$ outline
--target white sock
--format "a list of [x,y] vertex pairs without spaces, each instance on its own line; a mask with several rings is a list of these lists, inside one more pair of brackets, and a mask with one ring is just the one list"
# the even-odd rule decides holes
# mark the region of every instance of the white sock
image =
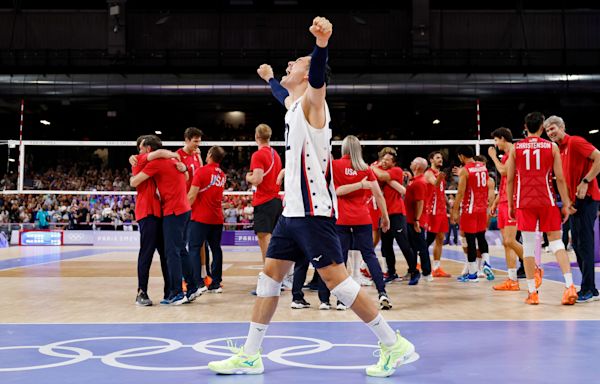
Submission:
[[249,331],[247,339],[244,346],[244,352],[248,355],[254,355],[259,352],[263,340],[267,329],[268,325],[251,322],[249,327]]
[[491,266],[490,255],[487,253],[483,253],[482,255],[483,261],[487,263]]
[[207,272],[206,267],[205,265],[202,265],[201,270],[201,277],[203,278],[207,276]]
[[382,257],[378,257],[378,260],[379,262],[383,273],[388,273],[388,269],[386,259]]
[[476,261],[477,270],[481,270],[482,266],[482,258],[477,258]]
[[360,252],[358,251],[349,251],[350,253],[349,257],[350,256],[352,256],[352,264],[351,262],[352,270],[352,275],[355,280],[359,279],[361,277],[360,268],[362,261],[362,256]]
[[478,270],[477,262],[469,262],[468,270],[469,274],[475,274],[479,271]]
[[380,313],[379,313],[376,318],[367,324],[367,325],[371,330],[377,337],[382,344],[388,347],[392,346],[397,342],[397,338],[395,333]]
[[565,287],[568,288],[572,285],[573,285],[573,280],[572,273],[570,272],[564,274],[565,283]]
[[535,280],[533,279],[526,279],[527,282],[529,293],[533,293],[536,292]]
[[517,281],[517,269],[515,268],[509,268],[508,271],[508,276],[510,280]]
[[440,264],[441,264],[439,260],[434,260],[433,267],[434,270],[436,270],[440,268]]

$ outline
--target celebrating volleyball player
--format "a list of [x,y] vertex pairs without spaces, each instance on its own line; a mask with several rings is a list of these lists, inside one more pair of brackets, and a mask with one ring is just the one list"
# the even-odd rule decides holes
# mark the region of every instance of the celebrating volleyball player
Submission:
[[316,46],[311,56],[302,57],[288,63],[287,75],[282,78],[281,85],[290,92],[285,102],[288,111],[285,118],[286,126],[285,202],[283,213],[278,222],[269,245],[263,273],[258,277],[257,296],[245,345],[226,360],[210,362],[208,368],[220,374],[261,374],[264,370],[260,348],[269,324],[277,306],[282,280],[294,261],[303,258],[309,259],[333,294],[358,315],[380,339],[380,357],[378,363],[367,368],[367,374],[373,376],[390,376],[397,366],[413,354],[415,348],[409,341],[393,331],[366,294],[348,274],[344,265],[339,239],[335,227],[335,218],[337,211],[337,201],[332,181],[330,143],[332,133],[329,124],[330,118],[326,101],[326,69],[328,52],[327,47],[332,31],[332,24],[325,18],[315,17],[309,31],[316,37]]
[[[147,293],[150,269],[155,249],[159,253],[164,283],[164,299],[167,299],[170,293],[169,282],[169,277],[166,257],[164,251],[164,244],[162,228],[162,215],[160,201],[156,193],[156,184],[151,180],[147,180],[136,186],[137,198],[135,208],[135,216],[138,222],[140,235],[140,248],[138,256],[138,293],[136,297],[136,304],[142,306],[151,306],[152,302]],[[157,146],[153,148],[145,143],[145,135],[137,138],[137,146],[139,153],[135,160],[135,165],[131,167],[133,175],[139,174],[149,160],[164,157],[170,157],[170,151],[158,150]]]
[[516,143],[507,163],[507,196],[511,196],[515,190],[514,181],[517,175],[516,202],[508,198],[509,217],[517,220],[517,227],[521,231],[523,239],[523,252],[525,269],[529,294],[525,302],[532,305],[539,305],[539,297],[534,278],[535,266],[536,226],[542,232],[547,232],[550,250],[554,253],[561,268],[565,282],[565,289],[562,299],[562,305],[574,305],[578,297],[573,282],[569,259],[562,240],[561,227],[561,211],[556,204],[552,183],[552,172],[556,178],[556,183],[563,203],[562,210],[566,221],[569,215],[569,209],[571,205],[563,172],[559,150],[557,145],[540,137],[543,131],[544,116],[538,112],[531,112],[525,118],[525,126],[528,136],[524,139]]
[[[173,167],[180,162],[175,159],[158,159],[147,163],[141,171],[130,179],[130,186],[136,187],[151,177],[156,182],[161,198],[161,205],[163,216],[163,227],[165,250],[169,272],[171,294],[160,304],[171,305],[178,305],[190,301],[183,292],[181,283],[183,274],[185,274],[188,287],[194,293],[197,289],[194,285],[190,261],[182,259],[188,254],[181,251],[185,245],[184,236],[189,220],[191,208],[186,198],[186,180],[187,172],[182,163],[180,168]],[[157,136],[147,136],[144,140],[145,144],[154,148],[159,148],[162,144]]]

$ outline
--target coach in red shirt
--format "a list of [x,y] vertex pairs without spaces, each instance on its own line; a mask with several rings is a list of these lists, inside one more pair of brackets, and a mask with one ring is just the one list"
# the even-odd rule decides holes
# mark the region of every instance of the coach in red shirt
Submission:
[[594,225],[597,218],[600,196],[596,175],[600,172],[600,151],[582,137],[568,135],[565,131],[565,124],[562,118],[554,115],[544,121],[544,129],[551,140],[559,145],[564,174],[566,181],[570,198],[574,203],[570,218],[570,223],[573,246],[577,257],[577,261],[582,274],[581,289],[578,293],[578,302],[588,302],[594,300],[600,300],[600,296],[595,284],[594,245]]
[[[205,166],[200,168],[195,174],[191,188],[187,195],[188,202],[192,205],[192,211],[190,227],[190,254],[195,255],[199,254],[200,248],[206,240],[213,255],[213,261],[211,267],[211,273],[212,281],[208,288],[210,293],[221,293],[222,269],[223,255],[221,247],[221,241],[223,225],[222,199],[226,180],[226,176],[220,168],[220,163],[225,155],[225,151],[220,146],[212,146],[208,152]],[[195,282],[200,279],[199,271],[194,268]]]
[[256,188],[252,203],[254,207],[254,230],[257,235],[259,244],[264,262],[271,235],[282,212],[282,202],[279,195],[280,187],[277,183],[277,178],[282,168],[282,163],[279,155],[270,145],[270,139],[272,134],[272,130],[267,124],[261,124],[256,127],[255,134],[255,139],[259,148],[251,157],[250,171],[246,176],[246,181],[251,184]]
[[430,261],[428,247],[425,236],[425,231],[428,221],[428,216],[425,207],[426,202],[428,198],[429,183],[425,178],[424,173],[427,168],[427,161],[421,157],[417,157],[411,163],[410,168],[413,174],[413,179],[406,189],[405,201],[408,236],[409,241],[414,254],[420,256],[421,264],[423,275],[427,281],[432,281]]
[[401,195],[405,190],[402,185],[403,179],[403,172],[401,168],[396,166],[396,152],[393,148],[387,147],[379,151],[379,166],[373,166],[371,167],[380,182],[387,207],[390,223],[390,230],[381,234],[382,245],[381,250],[388,267],[388,277],[385,282],[391,282],[398,279],[395,266],[396,260],[393,245],[394,238],[401,249],[409,267],[408,271],[411,277],[409,285],[416,285],[420,277],[418,274],[416,256],[413,252],[407,236],[406,219],[405,215],[406,213],[404,202]]
[[[165,251],[169,270],[170,286],[171,292],[168,298],[162,301],[161,304],[172,305],[178,305],[187,302],[188,298],[184,295],[181,282],[183,274],[191,275],[191,271],[187,268],[190,260],[182,260],[182,248],[185,247],[184,236],[189,219],[191,208],[186,197],[186,183],[185,168],[176,168],[177,159],[157,159],[146,164],[141,172],[131,178],[130,185],[135,187],[152,177],[157,186],[160,194],[163,217],[163,228]],[[145,144],[154,148],[159,148],[162,144],[158,137],[150,135],[144,139]],[[198,287],[188,287],[193,293]],[[182,270],[182,264],[186,271]]]

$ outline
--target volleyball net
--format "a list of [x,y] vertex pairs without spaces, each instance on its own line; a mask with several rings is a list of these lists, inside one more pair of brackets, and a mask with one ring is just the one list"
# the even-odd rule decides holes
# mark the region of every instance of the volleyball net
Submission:
[[[48,228],[56,230],[71,229],[127,231],[136,229],[137,225],[134,214],[136,191],[128,185],[131,168],[128,160],[131,155],[137,154],[136,141],[5,140],[1,143],[8,146],[6,182],[0,196],[11,212],[3,212],[0,204],[0,224],[5,231],[17,228],[21,230],[40,228],[37,212],[43,208],[48,210]],[[251,186],[245,182],[245,175],[249,168],[251,155],[257,148],[255,141],[203,141],[200,145],[201,157],[205,156],[209,148],[216,145],[223,147],[228,152],[221,166],[229,181],[223,198],[224,226],[225,230],[250,230],[253,223],[252,195]],[[444,155],[446,165],[444,166],[449,182],[448,194],[455,193],[450,167],[457,164],[454,148],[460,145],[472,145],[479,154],[484,145],[493,145],[493,140],[362,140],[363,154],[367,162],[376,160],[378,152],[384,147],[394,147],[398,154],[398,166],[407,169],[414,156],[427,157],[430,152],[439,151]],[[184,145],[182,141],[163,141],[163,147],[174,151]],[[341,141],[337,140],[332,142],[333,158],[340,158]],[[284,159],[284,141],[271,141],[272,145]],[[11,161],[18,156],[19,162]]]

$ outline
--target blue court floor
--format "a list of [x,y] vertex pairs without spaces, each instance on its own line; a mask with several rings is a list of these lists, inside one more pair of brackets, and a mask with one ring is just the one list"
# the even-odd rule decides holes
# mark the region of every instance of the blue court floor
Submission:
[[65,383],[89,384],[106,383],[219,383],[253,384],[332,383],[528,383],[600,383],[600,321],[427,321],[421,322],[397,322],[391,323],[416,345],[418,356],[398,369],[391,379],[366,378],[363,367],[375,361],[375,336],[360,322],[281,322],[272,324],[265,340],[263,353],[266,372],[258,376],[216,376],[206,369],[206,363],[227,354],[226,340],[230,339],[242,345],[247,331],[247,324],[241,323],[84,324],[0,324],[0,383]]

